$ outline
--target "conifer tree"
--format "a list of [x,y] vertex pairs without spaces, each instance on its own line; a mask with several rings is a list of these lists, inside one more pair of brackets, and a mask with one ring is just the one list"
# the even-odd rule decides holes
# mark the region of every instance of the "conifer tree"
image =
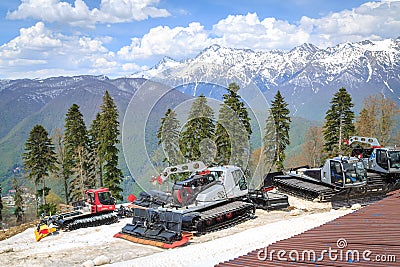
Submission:
[[40,181],[42,183],[42,187],[41,191],[42,195],[42,204],[46,205],[45,192],[49,190],[45,185],[45,178],[48,177],[49,173],[56,169],[55,162],[56,164],[56,159],[53,145],[47,131],[40,125],[35,125],[30,132],[29,138],[27,140],[25,144],[25,151],[22,156],[24,161],[24,168],[27,173],[28,177],[33,180],[35,187],[35,193],[37,190],[37,186]]
[[120,143],[119,136],[120,132],[119,127],[119,120],[118,122],[119,113],[114,101],[107,91],[103,97],[103,102],[101,106],[101,110],[99,120],[98,142],[99,142],[97,154],[98,152],[103,162],[103,180],[104,186],[108,187],[112,195],[118,200],[122,200],[122,189],[120,186],[123,176],[122,171],[118,167],[118,154],[119,150],[116,145]]
[[184,129],[181,135],[180,144],[181,151],[184,157],[189,161],[202,160],[206,164],[212,163],[215,152],[215,147],[211,144],[214,139],[214,131],[215,127],[214,118],[214,113],[211,107],[207,105],[207,99],[203,94],[195,99],[189,112],[187,123],[184,125]]
[[271,113],[271,110],[269,110],[266,122],[263,139],[263,152],[264,168],[263,173],[267,173],[272,171],[275,163],[276,161],[276,153],[277,149],[276,138],[276,129],[273,117]]
[[271,144],[267,144],[266,148],[274,150],[274,155],[266,155],[267,158],[273,156],[273,164],[275,164],[278,171],[283,170],[283,163],[286,157],[285,152],[286,148],[290,143],[289,136],[290,124],[291,120],[289,116],[290,112],[288,108],[287,109],[288,104],[286,103],[279,90],[278,90],[271,104],[270,115],[267,119],[267,124],[266,133],[264,138],[269,139],[272,137],[266,135],[271,135],[271,133],[274,138],[274,140]]
[[162,145],[164,152],[166,156],[164,160],[162,160],[168,162],[168,166],[178,165],[184,163],[184,160],[180,151],[179,145],[180,133],[180,127],[181,129],[180,123],[176,117],[176,113],[171,109],[169,108],[166,112],[164,117],[161,120],[161,125],[157,132],[158,145]]
[[64,166],[66,162],[65,157],[64,136],[61,129],[57,128],[54,133],[52,137],[53,142],[55,146],[55,155],[57,159],[56,165],[57,169],[55,172],[56,177],[57,177],[62,181],[64,192],[65,199],[65,203],[69,204],[68,182],[68,175]]
[[104,161],[100,152],[100,128],[101,116],[100,112],[98,113],[97,113],[95,118],[92,123],[89,130],[89,136],[90,142],[89,140],[91,151],[91,164],[93,164],[93,170],[91,170],[95,173],[91,173],[95,180],[95,185],[101,187],[103,187],[103,165]]
[[230,163],[239,166],[243,167],[245,163],[245,159],[249,157],[249,141],[252,131],[250,125],[250,119],[246,108],[238,95],[239,86],[232,82],[228,87],[228,92],[222,96],[225,103],[221,104],[215,133],[216,137],[215,140],[217,152],[215,161],[219,164],[226,164]]
[[22,189],[20,184],[17,179],[18,178],[14,178],[13,183],[13,189],[15,190],[14,201],[15,205],[14,214],[16,217],[16,221],[17,223],[21,223],[23,218],[24,210],[23,208],[24,202],[22,195]]
[[327,112],[326,111],[325,122],[323,128],[323,134],[325,142],[324,145],[324,149],[330,156],[334,156],[340,154],[344,152],[343,141],[353,135],[355,131],[355,127],[353,121],[355,116],[353,111],[351,110],[353,106],[352,99],[349,93],[342,86],[337,93],[335,93],[331,101],[331,106]]
[[87,149],[86,160],[87,160],[86,177],[86,181],[85,181],[87,188],[95,188],[103,186],[101,185],[100,185],[98,176],[99,170],[98,172],[99,160],[97,154],[97,147],[96,142],[90,134],[89,130]]
[[69,178],[69,196],[71,201],[81,200],[84,196],[85,189],[88,189],[86,179],[87,181],[88,155],[88,135],[85,123],[84,122],[82,113],[81,113],[77,104],[73,104],[69,109],[66,115],[65,124],[65,136],[64,140],[65,144],[65,173]]

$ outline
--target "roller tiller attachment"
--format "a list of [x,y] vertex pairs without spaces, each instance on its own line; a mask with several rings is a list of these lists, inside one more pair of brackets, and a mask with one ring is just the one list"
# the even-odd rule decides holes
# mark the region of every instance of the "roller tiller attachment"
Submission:
[[183,236],[181,231],[182,223],[182,214],[170,211],[161,212],[151,209],[147,209],[135,208],[132,223],[123,227],[121,232],[115,235],[114,237],[122,238],[133,242],[167,248],[171,248],[184,245],[189,241],[188,236]]

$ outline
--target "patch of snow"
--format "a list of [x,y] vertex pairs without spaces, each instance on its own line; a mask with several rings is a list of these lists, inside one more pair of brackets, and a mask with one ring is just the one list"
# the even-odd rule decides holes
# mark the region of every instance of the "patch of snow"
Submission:
[[370,61],[367,59],[368,76],[367,80],[365,81],[368,82],[369,82],[372,76],[373,71],[371,65]]
[[97,257],[93,260],[94,265],[97,266],[103,265],[105,264],[109,264],[111,261],[109,257],[108,259],[108,257],[104,255],[101,255]]
[[387,81],[383,80],[383,82],[388,89],[393,93],[394,93],[394,91],[389,85]]
[[333,210],[328,212],[298,217],[287,220],[276,222],[245,230],[239,233],[199,244],[191,244],[185,247],[165,251],[155,254],[123,262],[118,262],[107,266],[123,267],[124,266],[213,266],[220,262],[232,259],[239,256],[244,255],[253,250],[263,248],[277,241],[289,238],[305,231],[316,227],[334,219],[347,214],[352,211],[346,210]]
[[[34,237],[34,227],[8,239],[0,241],[0,266],[11,266],[15,265],[22,266],[94,266],[98,264],[110,263],[103,266],[212,266],[220,262],[232,259],[256,249],[263,248],[277,241],[286,239],[323,224],[334,219],[353,212],[353,209],[331,210],[330,203],[316,203],[289,196],[290,209],[295,211],[291,212],[285,211],[272,211],[256,210],[256,218],[226,229],[192,238],[187,246],[166,250],[156,247],[134,243],[121,239],[112,237],[117,233],[127,224],[131,222],[131,218],[121,219],[118,223],[98,227],[84,228],[68,232],[61,231],[57,234],[46,237],[37,243]],[[292,216],[295,212],[297,216]]]
[[371,51],[383,51],[398,52],[392,47],[396,45],[392,39],[383,39],[385,40],[376,41],[372,41],[368,44],[364,46],[364,49]]
[[87,260],[89,261],[85,261],[81,266],[82,267],[94,267],[95,265],[93,261],[91,260]]
[[353,204],[351,207],[352,210],[357,210],[361,208],[362,206],[359,204]]

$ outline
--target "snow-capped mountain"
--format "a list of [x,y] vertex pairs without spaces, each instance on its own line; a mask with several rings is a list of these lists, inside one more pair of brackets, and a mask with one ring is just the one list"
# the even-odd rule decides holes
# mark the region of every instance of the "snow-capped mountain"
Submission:
[[[269,101],[279,89],[291,107],[292,113],[309,118],[322,119],[333,95],[340,87],[345,87],[352,96],[358,110],[362,104],[362,100],[367,96],[382,93],[399,103],[400,91],[400,38],[377,41],[365,41],[353,43],[347,42],[323,49],[307,43],[287,51],[255,51],[247,49],[236,49],[223,47],[216,45],[208,47],[194,58],[178,62],[169,58],[164,60],[150,70],[134,74],[130,77],[137,77],[170,79],[175,87],[186,93],[198,96],[198,92],[204,93],[208,89],[198,90],[198,82],[221,84],[222,88],[230,81],[238,81],[242,88],[252,82],[264,93]],[[218,98],[222,90],[209,90],[208,96]],[[197,84],[190,89],[187,84]],[[321,109],[316,108],[316,102]]]

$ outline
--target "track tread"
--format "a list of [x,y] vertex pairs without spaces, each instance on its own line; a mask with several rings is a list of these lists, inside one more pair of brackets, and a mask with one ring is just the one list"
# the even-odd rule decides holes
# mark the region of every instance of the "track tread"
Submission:
[[73,221],[68,223],[65,227],[65,230],[69,231],[78,229],[82,228],[93,227],[104,225],[108,225],[114,223],[118,221],[118,218],[116,214],[112,213],[105,213],[107,214],[102,214],[90,217],[73,220]]
[[[254,216],[255,208],[253,204],[247,202],[239,201],[234,201],[212,209],[202,212],[199,220],[196,224],[196,229],[199,234],[203,234],[228,228],[247,220]],[[231,213],[232,214],[232,218],[227,218],[227,215]],[[212,224],[208,225],[207,222],[212,222]],[[221,221],[217,220],[221,217]]]
[[298,178],[288,176],[280,178],[275,176],[274,182],[277,188],[287,193],[305,198],[309,200],[313,200],[317,198],[322,202],[326,202],[331,200],[331,199],[338,191],[331,187],[302,180]]

